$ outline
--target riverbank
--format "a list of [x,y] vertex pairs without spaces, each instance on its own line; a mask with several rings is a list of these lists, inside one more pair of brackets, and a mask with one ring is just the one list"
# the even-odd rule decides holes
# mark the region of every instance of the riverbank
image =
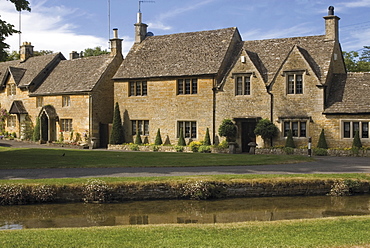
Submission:
[[366,194],[370,193],[370,174],[344,174],[342,175],[295,175],[287,176],[271,175],[251,177],[239,175],[234,177],[226,175],[214,177],[210,176],[168,178],[140,178],[134,179],[116,178],[112,179],[108,178],[84,179],[70,181],[66,179],[33,181],[35,180],[0,181],[0,205],[36,204],[49,203],[90,202],[94,203],[121,202],[135,200],[152,200],[195,199],[199,200],[244,197],[294,196],[337,195]]

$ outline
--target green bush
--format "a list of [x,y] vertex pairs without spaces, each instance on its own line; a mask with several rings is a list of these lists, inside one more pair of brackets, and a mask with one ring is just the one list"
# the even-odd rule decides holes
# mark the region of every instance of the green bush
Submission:
[[130,150],[135,151],[139,151],[140,149],[139,150],[139,145],[137,144],[130,143],[129,146]]
[[261,119],[257,124],[255,130],[254,129],[254,134],[259,135],[261,136],[265,143],[266,143],[267,140],[270,140],[272,143],[272,140],[278,133],[279,132],[277,127],[271,121],[267,119]]
[[183,128],[180,128],[180,130],[178,144],[176,145],[181,146],[186,146],[186,144],[183,133]]
[[135,142],[134,143],[138,145],[142,145],[143,143],[141,137],[140,132],[137,132],[135,139]]
[[36,124],[33,130],[33,134],[32,139],[34,141],[39,141],[41,137],[40,136],[40,119],[41,118],[37,117],[36,122]]
[[224,184],[216,182],[211,182],[203,181],[199,180],[201,181],[189,182],[185,184],[181,187],[182,193],[181,197],[189,198],[193,200],[204,200],[214,198],[221,198],[225,197],[226,193],[226,188]]
[[163,144],[161,136],[160,129],[158,128],[155,140],[155,145],[162,145]]
[[324,149],[328,149],[328,147],[325,136],[324,131],[324,130],[323,128],[320,134],[318,143],[317,147],[320,148]]
[[316,156],[327,156],[328,154],[327,149],[321,148],[314,148],[313,150],[313,154]]
[[202,145],[201,142],[196,141],[192,141],[189,145],[189,146],[191,150],[191,151],[196,152],[198,152],[199,151],[199,147]]
[[293,139],[292,132],[290,129],[288,132],[288,135],[286,139],[285,147],[288,148],[295,148],[295,144]]
[[224,119],[218,130],[219,135],[223,137],[226,137],[227,142],[231,142],[235,141],[237,130],[236,125],[229,119]]
[[284,149],[283,147],[284,151],[287,155],[291,155],[294,154],[294,148],[290,147],[284,147]]
[[210,153],[211,151],[211,146],[206,145],[202,145],[198,147],[200,148],[197,150],[201,153]]
[[204,140],[204,145],[209,146],[211,145],[211,141],[209,132],[209,128],[206,129],[206,134]]
[[88,202],[86,203],[93,202],[100,203],[109,202],[110,198],[110,192],[111,190],[107,183],[101,180],[97,179],[93,179],[88,181],[83,190],[83,198],[84,202]]
[[184,146],[174,146],[174,147],[177,153],[178,152],[183,152],[184,148]]
[[119,107],[118,102],[116,102],[113,119],[112,131],[110,137],[109,143],[112,144],[120,144],[124,143],[124,134],[123,129],[121,116]]
[[360,148],[362,147],[362,143],[360,138],[359,135],[359,131],[356,131],[355,134],[353,141],[352,147]]

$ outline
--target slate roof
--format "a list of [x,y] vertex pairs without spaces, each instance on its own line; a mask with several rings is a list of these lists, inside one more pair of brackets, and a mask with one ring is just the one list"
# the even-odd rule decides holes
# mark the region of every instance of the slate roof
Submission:
[[244,41],[243,49],[244,49],[248,52],[254,53],[254,57],[260,61],[260,62],[254,64],[261,66],[256,68],[261,72],[266,84],[270,84],[291,51],[296,46],[302,55],[309,64],[323,84],[329,70],[330,62],[334,47],[334,41],[325,41],[325,35],[321,35],[319,36],[311,36],[287,38],[271,39],[262,40]]
[[327,107],[324,112],[326,114],[361,114],[370,113],[370,72],[361,72],[353,73],[355,72],[350,72],[346,74],[338,74],[334,75],[333,80],[333,85],[330,90],[328,97],[327,103]]
[[17,100],[13,101],[13,102],[9,111],[10,114],[28,114],[28,113],[24,106],[22,101],[18,100]]
[[35,82],[47,75],[50,69],[50,65],[57,62],[62,59],[65,59],[61,53],[55,53],[57,54],[52,54],[41,56],[37,56],[28,58],[27,60],[23,62],[20,60],[9,61],[0,63],[0,86],[4,87],[6,76],[10,73],[12,74],[16,82],[18,87],[26,87],[40,82]]
[[233,27],[224,29],[205,31],[173,34],[167,35],[147,37],[143,42],[134,45],[128,54],[113,79],[155,78],[158,77],[165,77],[197,75],[204,75],[217,74],[220,70],[232,42],[235,37],[240,38],[237,28]]
[[106,55],[94,56],[81,58],[70,60],[63,60],[58,65],[50,74],[47,78],[30,96],[41,95],[48,95],[69,94],[87,92],[92,91],[95,86],[103,75],[105,71],[114,58],[108,54]]

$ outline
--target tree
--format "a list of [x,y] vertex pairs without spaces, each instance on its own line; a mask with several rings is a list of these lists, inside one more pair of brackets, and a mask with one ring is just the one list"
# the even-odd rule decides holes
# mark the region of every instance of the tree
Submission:
[[155,145],[162,145],[163,144],[160,132],[160,129],[158,128],[155,140]]
[[140,145],[144,144],[143,143],[141,138],[140,131],[138,131],[135,138],[135,144]]
[[[20,55],[19,52],[15,51],[11,51],[13,52],[7,52],[7,57],[6,61],[18,60],[20,59]],[[38,51],[34,51],[33,54],[34,58],[36,56],[41,56],[50,54],[54,53],[53,51],[49,50],[42,50]]]
[[291,129],[290,131],[289,129],[288,134],[286,141],[285,147],[295,148],[295,144],[293,138]]
[[206,133],[204,141],[204,145],[209,146],[211,145],[211,141],[209,133],[209,128],[207,128],[206,131]]
[[364,46],[361,56],[360,56],[358,52],[354,51],[347,52],[343,52],[343,56],[345,64],[347,71],[352,72],[365,72],[370,71],[370,46]]
[[328,147],[325,136],[324,131],[324,130],[323,128],[320,134],[318,143],[317,148],[328,149]]
[[179,138],[178,142],[178,146],[186,146],[186,144],[183,133],[183,128],[180,128]]
[[88,48],[84,50],[83,55],[85,57],[93,56],[97,56],[107,54],[108,54],[110,53],[106,50],[102,50],[100,46],[98,46],[94,48]]
[[[9,46],[5,41],[6,37],[8,37],[15,33],[19,33],[19,31],[15,29],[14,30],[14,25],[7,23],[7,22],[0,19],[0,61],[6,61],[8,54],[5,50],[9,48]],[[31,11],[31,8],[29,7],[30,3],[26,0],[10,0],[15,6],[16,10],[19,11],[23,10],[30,11]]]
[[124,134],[123,129],[121,116],[119,107],[118,102],[116,102],[113,119],[112,131],[110,136],[110,140],[109,143],[112,144],[120,144],[124,143]]
[[225,137],[227,142],[231,142],[235,141],[237,130],[236,125],[229,119],[224,119],[218,130],[219,135]]
[[264,141],[266,143],[269,139],[271,144],[273,139],[278,133],[278,128],[268,119],[261,119],[257,124],[255,129],[254,132],[256,135],[260,135]]

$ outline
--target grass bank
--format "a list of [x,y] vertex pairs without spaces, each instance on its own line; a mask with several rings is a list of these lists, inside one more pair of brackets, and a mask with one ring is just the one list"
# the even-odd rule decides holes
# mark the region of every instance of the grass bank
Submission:
[[167,247],[175,248],[180,247],[370,247],[370,237],[369,232],[370,216],[363,216],[359,217],[346,217],[322,219],[297,220],[268,222],[252,222],[225,224],[201,225],[162,225],[106,227],[47,229],[39,229],[0,231],[0,246],[5,248],[12,247],[88,247]]
[[146,152],[126,152],[104,151],[61,149],[26,149],[8,148],[0,147],[0,156],[1,158],[0,169],[25,169],[48,168],[95,168],[102,167],[106,168],[111,167],[174,167],[217,166],[259,165],[297,163],[302,162],[313,161],[313,159],[306,156],[286,155],[260,155],[238,154],[226,154],[184,153]]

